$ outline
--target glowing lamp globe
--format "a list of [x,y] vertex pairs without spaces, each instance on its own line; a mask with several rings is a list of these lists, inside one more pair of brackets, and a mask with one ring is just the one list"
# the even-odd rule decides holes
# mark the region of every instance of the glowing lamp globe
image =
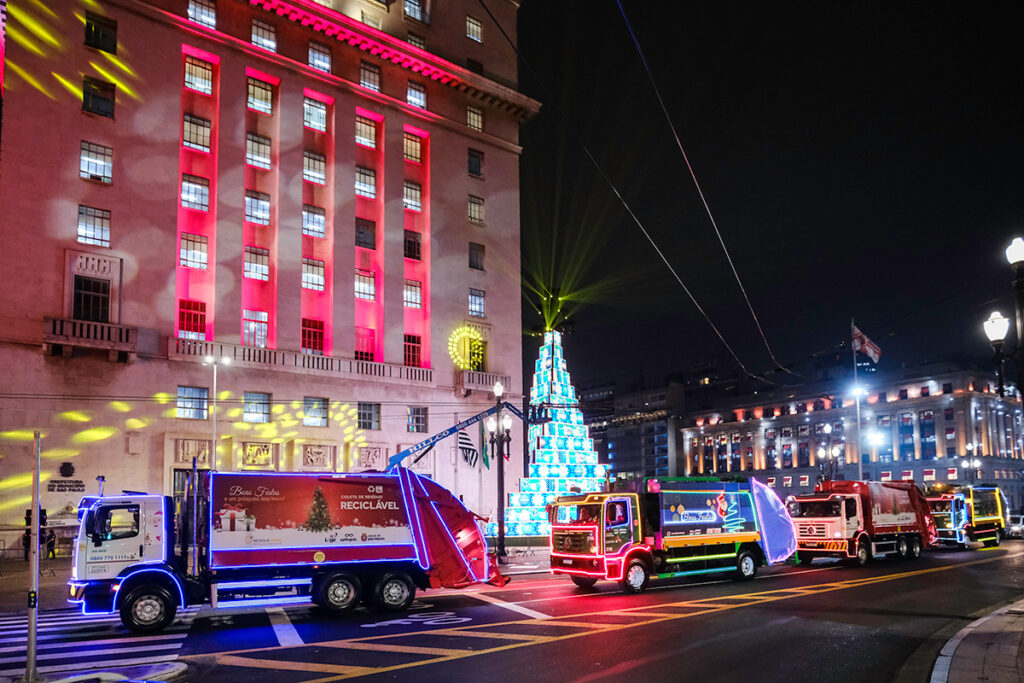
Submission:
[[1015,237],[1005,251],[1005,254],[1008,262],[1012,265],[1016,265],[1024,263],[1024,240],[1020,237]]
[[983,323],[983,329],[990,342],[995,343],[1001,343],[1006,337],[1009,330],[1010,320],[997,311],[993,311],[990,315]]
[[492,416],[486,420],[486,429],[492,434],[496,432],[497,427],[497,423],[496,419]]

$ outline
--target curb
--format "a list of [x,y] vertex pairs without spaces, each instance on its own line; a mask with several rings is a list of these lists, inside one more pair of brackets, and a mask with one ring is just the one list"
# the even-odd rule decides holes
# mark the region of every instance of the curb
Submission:
[[945,643],[934,663],[929,683],[947,683],[950,669],[954,655],[962,641],[976,629],[993,618],[1000,616],[1012,610],[1024,610],[1024,599],[997,609],[987,615],[972,622],[959,631]]
[[165,664],[114,668],[109,670],[98,670],[76,673],[67,677],[56,679],[43,679],[53,683],[89,683],[101,681],[170,681],[183,680],[189,669],[187,664],[180,662],[174,662]]

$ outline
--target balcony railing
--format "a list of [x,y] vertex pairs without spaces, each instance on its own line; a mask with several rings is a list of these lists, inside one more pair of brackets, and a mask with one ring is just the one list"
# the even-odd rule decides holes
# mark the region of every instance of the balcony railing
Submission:
[[44,321],[43,340],[44,348],[48,353],[56,346],[60,346],[65,354],[69,355],[73,347],[109,350],[112,360],[121,360],[119,353],[128,354],[122,360],[130,360],[134,357],[137,347],[137,328],[116,324],[46,317]]
[[494,384],[499,381],[507,388],[510,382],[510,377],[506,375],[476,371],[471,371],[465,370],[457,372],[457,379],[458,387],[464,390],[476,390],[489,391],[493,390]]

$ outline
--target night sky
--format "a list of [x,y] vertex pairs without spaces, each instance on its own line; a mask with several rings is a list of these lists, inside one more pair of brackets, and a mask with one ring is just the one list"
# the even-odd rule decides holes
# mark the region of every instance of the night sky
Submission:
[[[850,317],[883,349],[882,370],[962,352],[984,361],[991,353],[980,324],[994,307],[1013,317],[1012,275],[1002,252],[1014,235],[1024,234],[1024,117],[1020,15],[1014,3],[822,3],[624,2],[626,11],[776,358],[788,366],[847,340]],[[568,292],[576,332],[565,341],[569,368],[577,385],[614,379],[624,390],[635,384],[658,385],[667,373],[728,354],[585,156],[581,144],[588,146],[740,358],[755,373],[773,366],[730,271],[614,0],[525,0],[519,12],[520,89],[544,103],[541,113],[522,128],[523,278]],[[525,339],[524,355],[531,369],[538,340]],[[541,323],[524,301],[525,327]]]

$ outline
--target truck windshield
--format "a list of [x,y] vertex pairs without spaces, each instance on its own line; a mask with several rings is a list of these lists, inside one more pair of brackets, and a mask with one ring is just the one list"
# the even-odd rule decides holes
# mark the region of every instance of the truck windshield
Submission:
[[842,505],[841,501],[835,501],[828,500],[824,501],[792,501],[789,505],[790,513],[792,517],[824,518],[827,517],[838,517],[842,516]]
[[949,513],[952,509],[952,500],[939,500],[937,501],[929,501],[931,509],[934,512]]
[[597,524],[600,517],[600,504],[586,504],[584,505],[560,505],[557,509],[557,513],[556,522],[560,524]]

